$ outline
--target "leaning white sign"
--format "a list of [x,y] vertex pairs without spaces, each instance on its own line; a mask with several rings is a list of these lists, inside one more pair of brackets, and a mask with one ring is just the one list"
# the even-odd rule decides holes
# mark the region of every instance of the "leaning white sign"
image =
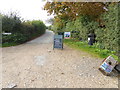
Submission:
[[117,62],[112,56],[108,56],[104,61],[100,67],[99,66],[99,70],[105,72],[107,76],[108,75],[111,73],[115,66]]
[[66,39],[70,38],[71,33],[69,32],[64,32],[64,38]]

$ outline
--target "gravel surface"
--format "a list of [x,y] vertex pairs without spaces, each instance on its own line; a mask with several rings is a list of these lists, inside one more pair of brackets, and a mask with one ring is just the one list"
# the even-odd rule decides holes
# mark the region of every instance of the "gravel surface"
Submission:
[[2,49],[3,56],[2,57],[2,67],[3,65],[2,72],[2,87],[11,87],[13,86],[19,88],[118,88],[118,78],[114,75],[110,76],[106,76],[101,73],[98,69],[102,61],[101,59],[93,57],[88,54],[84,52],[75,50],[64,45],[64,49],[63,50],[55,49],[53,51],[53,43],[52,45],[53,39],[53,32],[49,31],[47,31],[44,35],[36,39],[21,45],[11,47],[3,48]]

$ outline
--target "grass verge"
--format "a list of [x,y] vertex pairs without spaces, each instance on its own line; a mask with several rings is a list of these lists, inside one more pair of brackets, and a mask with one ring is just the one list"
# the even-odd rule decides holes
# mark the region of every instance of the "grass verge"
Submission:
[[101,49],[96,46],[97,45],[93,45],[91,46],[87,44],[89,43],[86,42],[78,41],[71,39],[65,39],[64,42],[65,44],[73,48],[84,51],[92,55],[93,56],[101,58],[105,58],[111,55],[114,59],[120,62],[120,59],[119,61],[118,56],[116,56],[114,51],[112,51],[105,49]]
[[3,42],[2,47],[7,47],[19,45],[20,44],[16,43],[10,42],[12,43],[4,43]]

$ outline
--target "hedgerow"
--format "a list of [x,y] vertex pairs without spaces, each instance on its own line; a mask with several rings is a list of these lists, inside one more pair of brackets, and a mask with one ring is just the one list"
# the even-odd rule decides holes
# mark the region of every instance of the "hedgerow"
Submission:
[[2,33],[11,33],[11,35],[6,35],[2,34],[2,42],[3,46],[5,42],[5,45],[7,42],[7,44],[11,43],[15,43],[20,44],[30,40],[41,35],[45,33],[46,28],[45,24],[41,21],[40,20],[26,21],[21,21],[20,17],[19,17],[15,14],[14,13],[10,15],[1,15],[2,17]]

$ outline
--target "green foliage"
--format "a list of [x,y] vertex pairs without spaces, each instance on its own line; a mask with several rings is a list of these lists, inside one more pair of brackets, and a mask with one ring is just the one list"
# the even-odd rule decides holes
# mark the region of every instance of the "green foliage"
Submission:
[[111,4],[109,7],[109,11],[105,13],[102,17],[104,21],[106,28],[101,28],[103,29],[100,28],[96,29],[95,32],[97,36],[97,38],[96,38],[100,44],[102,48],[109,49],[109,50],[118,51],[119,45],[118,43],[119,39],[119,35],[120,33],[118,29],[118,4]]
[[18,25],[19,26],[21,22],[20,17],[17,16],[17,14],[12,13],[9,15],[3,15],[2,18],[2,31],[4,32],[8,32],[15,33],[20,30],[17,29],[19,29]]
[[35,29],[38,34],[42,34],[45,33],[46,26],[45,25],[42,21],[37,20],[33,20],[35,21],[32,21],[32,25],[33,25]]
[[67,39],[63,41],[65,42],[63,43],[65,43],[70,46],[77,49],[88,52],[90,54],[97,57],[104,58],[105,58],[111,55],[113,57],[114,57],[115,60],[119,61],[118,56],[114,55],[115,52],[113,51],[111,51],[107,49],[101,49],[96,46],[97,45],[89,46],[87,42],[76,41],[71,39]]
[[3,25],[2,31],[5,32],[13,33],[10,35],[2,35],[2,41],[3,47],[6,46],[14,45],[23,43],[34,38],[39,36],[45,33],[46,28],[45,24],[41,21],[38,20],[22,22],[19,17],[16,16],[18,15],[11,14],[11,16],[3,15],[2,18],[2,27]]
[[3,35],[2,38],[2,40],[3,38],[2,43],[7,43],[11,42],[16,43],[22,43],[26,41],[27,41],[27,37],[23,36],[23,34],[17,33],[15,34],[7,35]]
[[77,39],[82,38],[83,41],[87,41],[88,35],[90,33],[94,32],[94,30],[95,30],[97,25],[99,25],[94,21],[89,18],[90,17],[84,16],[82,16],[78,18],[74,21],[68,21],[67,25],[66,23],[65,31],[78,31],[79,33],[80,34],[71,35],[73,36],[79,38]]
[[2,46],[3,47],[15,46],[19,44],[18,43],[8,42],[10,43],[7,42],[5,43],[3,43]]
[[66,23],[65,31],[70,31],[75,30],[74,23],[76,22],[72,21],[68,21],[67,25]]
[[35,33],[36,33],[34,29],[34,27],[29,21],[27,22],[21,23],[21,28],[20,26],[21,30],[20,33],[24,34],[22,35],[28,38],[28,40],[32,38],[32,36],[33,38]]
[[[71,30],[79,31],[79,34],[75,37],[79,37],[82,38],[82,41],[87,41],[88,35],[90,33],[95,33],[96,35],[96,39],[97,43],[95,43],[95,47],[96,46],[99,48],[103,49],[107,50],[106,49],[111,51],[115,51],[116,53],[113,53],[117,55],[120,54],[116,52],[118,52],[120,44],[120,37],[119,39],[120,33],[118,29],[118,5],[117,3],[113,3],[111,4],[110,5],[107,12],[102,15],[101,17],[105,25],[105,28],[103,28],[99,27],[99,24],[94,20],[90,17],[88,16],[81,16],[75,20],[73,21],[68,21],[67,25],[66,23],[66,27],[65,32],[66,30],[73,31]],[[103,52],[102,50],[102,54],[105,54],[104,50]]]
[[[118,10],[120,10],[120,5],[118,8],[118,3],[109,3],[108,7],[107,5],[108,10],[99,17],[95,18],[97,17],[90,17],[92,16],[87,14],[85,15],[79,15],[75,18],[77,19],[67,20],[63,18],[58,18],[58,19],[57,23],[56,21],[53,27],[54,31],[68,31],[72,32],[73,31],[77,31],[77,33],[72,33],[72,38],[79,39],[77,40],[82,39],[82,41],[86,42],[88,39],[88,34],[91,33],[95,33],[96,37],[96,43],[93,45],[96,46],[98,48],[102,49],[106,49],[102,51],[100,51],[100,52],[102,56],[107,55],[105,54],[109,52],[107,51],[106,50],[110,50],[110,51],[115,53],[112,55],[116,55],[119,56],[120,50],[120,33],[118,23]],[[97,49],[96,52],[99,52]]]
[[60,20],[56,21],[55,22],[53,28],[54,31],[56,32],[60,32],[64,31],[65,25],[65,21],[64,20],[58,21]]

